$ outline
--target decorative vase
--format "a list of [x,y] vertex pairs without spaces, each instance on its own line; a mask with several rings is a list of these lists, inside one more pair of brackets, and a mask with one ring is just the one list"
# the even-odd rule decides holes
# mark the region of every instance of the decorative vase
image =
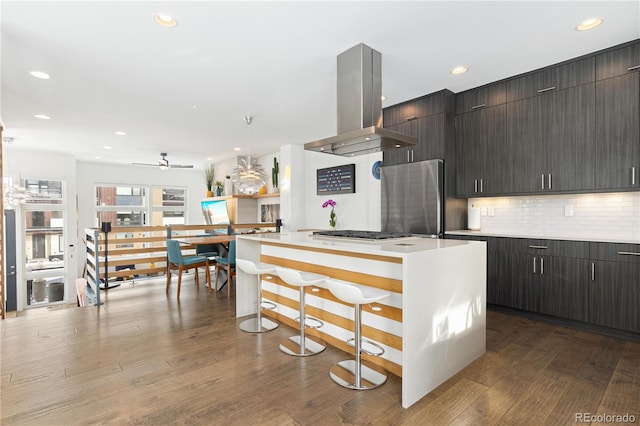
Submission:
[[214,195],[213,191],[209,190],[206,193],[206,197],[209,198],[213,197]]
[[217,187],[216,190],[216,196],[222,196],[222,189],[221,187]]

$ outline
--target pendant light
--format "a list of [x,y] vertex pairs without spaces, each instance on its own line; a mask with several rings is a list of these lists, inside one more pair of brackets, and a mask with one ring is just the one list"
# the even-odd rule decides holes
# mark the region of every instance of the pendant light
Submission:
[[266,184],[267,179],[267,175],[263,167],[257,161],[251,158],[249,128],[252,122],[252,116],[245,116],[244,119],[247,126],[247,157],[240,157],[238,161],[240,163],[233,169],[231,181],[237,186],[239,194],[252,195],[257,194],[260,189]]

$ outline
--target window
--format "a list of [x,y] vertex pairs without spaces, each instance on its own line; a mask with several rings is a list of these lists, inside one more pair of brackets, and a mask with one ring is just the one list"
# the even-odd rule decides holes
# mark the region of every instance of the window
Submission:
[[97,226],[104,222],[111,222],[113,226],[133,226],[156,225],[185,224],[187,193],[185,189],[177,188],[105,185],[106,186],[96,186],[96,212]]

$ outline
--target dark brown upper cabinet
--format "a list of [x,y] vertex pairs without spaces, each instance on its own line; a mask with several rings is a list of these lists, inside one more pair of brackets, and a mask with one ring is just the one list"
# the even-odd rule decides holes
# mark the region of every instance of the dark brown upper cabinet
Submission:
[[595,187],[600,190],[615,189],[627,190],[640,189],[640,42],[626,47],[596,56],[596,74],[599,79],[596,83],[596,135],[595,172],[596,176]]
[[512,192],[512,175],[509,165],[511,158],[510,148],[506,143],[505,127],[506,111],[506,104],[490,107],[486,107],[456,116],[456,143],[458,154],[457,162],[456,193],[458,197],[471,197],[486,196]]
[[393,125],[444,112],[450,112],[454,110],[455,102],[455,94],[448,90],[441,90],[441,91],[388,107],[383,110],[383,121],[385,129]]
[[484,86],[463,92],[456,95],[456,114],[460,114],[494,106],[506,103],[506,83],[502,82]]
[[582,59],[542,69],[507,81],[506,86],[506,101],[511,102],[540,95],[546,93],[565,89],[593,82],[595,79],[595,61],[594,57]]
[[621,48],[609,51],[596,56],[596,80],[606,79],[631,73],[640,71],[640,43],[637,42]]

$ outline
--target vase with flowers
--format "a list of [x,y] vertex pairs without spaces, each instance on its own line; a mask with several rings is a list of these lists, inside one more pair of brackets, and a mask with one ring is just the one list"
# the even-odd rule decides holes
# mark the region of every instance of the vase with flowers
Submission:
[[335,213],[335,209],[336,203],[334,200],[330,199],[326,201],[322,204],[323,209],[324,208],[331,207],[331,210],[329,218],[329,224],[331,229],[335,229],[336,225],[336,221],[337,217]]

